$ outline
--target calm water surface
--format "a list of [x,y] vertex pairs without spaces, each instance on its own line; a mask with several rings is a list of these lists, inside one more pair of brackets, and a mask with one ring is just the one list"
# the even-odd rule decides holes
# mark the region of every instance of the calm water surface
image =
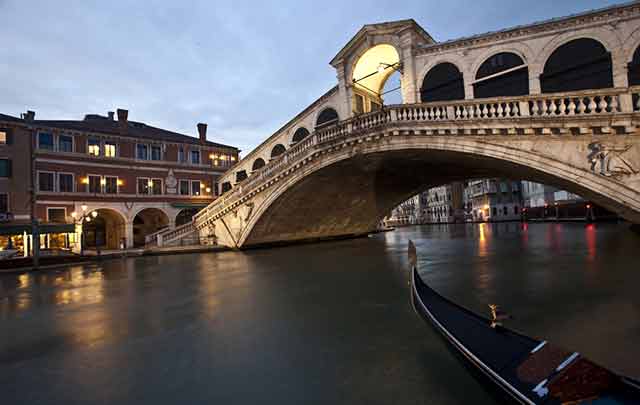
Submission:
[[521,331],[576,350],[617,371],[640,378],[640,239],[623,225],[541,224],[508,224],[409,227],[363,239],[257,251],[151,257],[111,261],[39,274],[0,276],[0,396],[2,404],[112,404],[175,404],[180,403],[259,404],[494,404],[495,400],[447,349],[443,341],[411,311],[408,296],[405,255],[408,238],[416,241],[423,278],[441,293],[474,310],[485,313],[488,303],[498,303],[517,317],[508,324]]

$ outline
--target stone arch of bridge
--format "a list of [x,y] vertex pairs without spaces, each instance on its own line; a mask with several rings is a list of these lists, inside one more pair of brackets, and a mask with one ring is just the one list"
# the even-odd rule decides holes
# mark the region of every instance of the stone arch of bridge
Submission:
[[[451,138],[427,136],[393,136],[383,143],[376,143],[356,151],[346,147],[320,159],[315,159],[279,181],[254,208],[237,240],[239,247],[274,243],[284,240],[291,241],[366,233],[374,229],[377,223],[399,203],[425,189],[439,185],[470,178],[499,177],[524,179],[552,185],[576,193],[613,211],[635,222],[640,222],[640,193],[620,183],[562,161],[534,151],[531,144],[523,143],[520,148],[509,145],[488,142],[478,138]],[[576,150],[584,150],[587,145],[576,145]]]

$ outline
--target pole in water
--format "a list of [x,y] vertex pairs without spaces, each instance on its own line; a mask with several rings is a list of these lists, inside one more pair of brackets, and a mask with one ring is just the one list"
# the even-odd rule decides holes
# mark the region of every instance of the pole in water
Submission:
[[408,258],[410,269],[412,270],[417,267],[417,255],[416,248],[414,244],[411,240],[409,240],[408,251]]

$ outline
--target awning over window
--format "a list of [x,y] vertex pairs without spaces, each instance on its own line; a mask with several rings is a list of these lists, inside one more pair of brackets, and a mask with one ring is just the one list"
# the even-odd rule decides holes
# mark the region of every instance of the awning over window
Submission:
[[[65,233],[71,233],[75,232],[74,224],[39,224],[39,234]],[[31,224],[0,224],[0,235],[21,235],[25,232],[30,235],[32,229]]]

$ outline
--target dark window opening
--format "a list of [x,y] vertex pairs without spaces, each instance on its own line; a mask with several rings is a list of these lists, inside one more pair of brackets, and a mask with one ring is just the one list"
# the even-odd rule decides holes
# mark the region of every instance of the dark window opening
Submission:
[[50,192],[54,191],[54,174],[52,173],[44,172],[40,172],[38,176],[38,180],[39,190],[42,191],[46,191]]
[[545,63],[544,71],[540,78],[542,93],[608,88],[613,87],[612,63],[610,54],[601,43],[593,39],[581,38],[569,42],[561,46],[554,51]]
[[271,158],[274,158],[281,155],[282,154],[286,151],[285,147],[281,144],[278,144],[272,149],[271,154]]
[[256,171],[265,166],[265,161],[261,158],[259,158],[255,160],[252,165],[252,171]]
[[58,150],[62,152],[73,152],[73,138],[70,136],[64,135],[60,135],[58,138]]
[[190,193],[189,186],[190,188],[190,182],[187,180],[180,180],[180,195],[189,195]]
[[47,209],[48,217],[48,222],[59,223],[66,223],[66,213],[64,208],[49,208]]
[[240,182],[248,178],[248,176],[245,170],[243,170],[236,173],[236,182]]
[[292,143],[296,143],[299,142],[304,139],[309,135],[309,131],[306,128],[302,127],[298,129],[297,129],[293,136],[292,141]]
[[[529,93],[529,80],[527,67],[523,67],[479,82],[474,84],[474,98],[482,98],[506,96],[514,96],[525,95]],[[480,67],[476,75],[476,80],[500,73],[513,68],[524,65],[524,61],[517,55],[512,53],[499,53],[486,60]]]
[[633,55],[632,61],[628,65],[628,82],[629,86],[640,85],[640,46],[635,51]]
[[0,159],[0,177],[11,177],[12,175],[12,161],[9,159]]
[[319,128],[334,124],[340,119],[336,111],[332,108],[326,108],[318,116],[316,124],[316,128]]
[[99,176],[91,176],[90,174],[89,179],[89,192],[92,193],[100,193],[101,191],[101,177]]
[[222,184],[222,188],[221,193],[224,194],[226,192],[230,191],[232,187],[231,186],[230,182],[223,182]]
[[62,192],[73,192],[73,175],[71,174],[62,174],[62,173],[58,175],[59,191]]
[[53,135],[50,133],[39,133],[38,136],[38,145],[39,149],[52,150],[54,149]]
[[423,81],[421,89],[421,101],[426,102],[441,101],[460,100],[465,99],[463,75],[456,66],[450,63],[441,63],[430,69]]

